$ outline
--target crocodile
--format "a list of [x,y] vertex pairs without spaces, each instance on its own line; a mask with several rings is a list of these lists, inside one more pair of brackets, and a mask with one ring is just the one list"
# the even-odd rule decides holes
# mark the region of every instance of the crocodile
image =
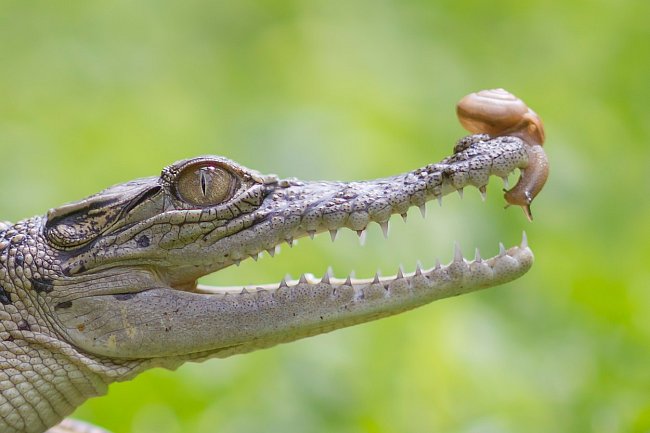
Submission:
[[[496,123],[482,103],[461,114],[472,134],[458,141],[451,156],[408,173],[371,181],[345,182],[287,180],[253,171],[224,157],[206,156],[179,161],[163,169],[160,175],[116,185],[80,201],[49,210],[47,214],[0,226],[0,431],[6,433],[95,433],[103,430],[65,418],[88,398],[105,394],[110,383],[127,380],[152,367],[175,369],[184,362],[231,356],[385,317],[445,298],[508,282],[523,275],[532,266],[533,256],[525,238],[519,246],[504,248],[493,258],[466,260],[457,248],[453,262],[407,274],[400,270],[395,276],[366,279],[336,278],[328,271],[321,279],[305,273],[297,281],[285,279],[278,284],[224,288],[197,284],[197,279],[266,252],[273,256],[278,244],[328,231],[333,238],[344,227],[363,235],[370,222],[378,223],[386,234],[391,214],[405,215],[412,205],[424,209],[425,202],[472,185],[484,193],[490,176],[506,177],[519,168],[523,172],[516,186],[506,193],[506,199],[521,206],[530,217],[530,203],[540,189],[538,173],[526,187],[539,154],[541,124],[518,120],[497,131],[484,125]],[[507,197],[519,187],[524,201]]]

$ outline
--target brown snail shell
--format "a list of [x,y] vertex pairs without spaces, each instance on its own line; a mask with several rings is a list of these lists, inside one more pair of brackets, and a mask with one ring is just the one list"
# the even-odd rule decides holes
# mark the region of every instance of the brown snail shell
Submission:
[[481,91],[467,95],[457,104],[457,115],[464,128],[473,133],[485,133],[493,136],[512,135],[518,136],[531,144],[543,144],[545,137],[542,121],[537,114],[526,105],[523,101],[504,89],[493,89]]
[[521,170],[522,174],[517,184],[510,190],[506,192],[504,197],[509,204],[521,206],[528,218],[532,220],[530,205],[537,194],[541,191],[548,177],[548,161],[542,146],[545,139],[545,134],[541,118],[520,99],[504,89],[493,89],[481,91],[467,95],[457,104],[457,114],[460,122],[464,128],[473,133],[480,133],[496,136],[510,135],[521,138],[525,143],[528,156],[528,165]]

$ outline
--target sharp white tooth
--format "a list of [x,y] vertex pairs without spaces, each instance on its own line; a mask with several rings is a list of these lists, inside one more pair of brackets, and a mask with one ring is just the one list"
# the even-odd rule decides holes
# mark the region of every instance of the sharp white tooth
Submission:
[[422,216],[424,219],[426,216],[426,205],[424,204],[420,205],[419,204],[419,209]]
[[240,295],[248,295],[249,293],[249,291],[244,287],[240,293]]
[[253,254],[249,256],[255,261],[257,261],[259,257],[259,255],[257,254]]
[[285,241],[289,246],[289,247],[293,247],[294,243],[293,237],[288,237],[290,238],[286,238]]
[[528,244],[527,235],[525,231],[523,231],[522,234],[521,248],[528,248]]
[[457,189],[457,192],[460,198],[463,199],[464,192],[463,188],[459,188],[461,189]]
[[396,274],[396,279],[399,279],[404,278],[404,274],[403,267],[401,264],[398,269],[397,276]]
[[310,230],[308,231],[307,232],[308,236],[313,240],[316,233],[316,231],[314,230]]
[[421,276],[422,274],[422,266],[419,260],[418,262],[417,260],[416,265],[415,276]]
[[454,251],[454,262],[461,262],[464,260],[460,246],[458,242],[455,242]]
[[437,198],[438,203],[441,208],[442,206],[442,195],[438,195]]
[[499,245],[499,257],[503,257],[506,253],[506,250],[503,244],[503,243],[500,242]]
[[349,276],[348,276],[343,285],[346,285],[352,287],[351,277]]
[[330,267],[328,267],[325,273],[322,278],[321,282],[326,284],[330,284],[330,278],[332,277],[333,273],[332,268]]
[[359,237],[359,241],[361,246],[365,245],[366,237],[366,230],[364,229],[362,230],[357,230],[357,234]]
[[400,214],[402,215],[401,216],[404,222],[406,223],[407,221],[407,213],[405,212]]
[[507,176],[505,176],[501,179],[503,180],[504,188],[508,189],[509,187],[509,181]]
[[381,281],[380,280],[379,272],[376,272],[376,273],[373,280],[371,284],[377,284]]
[[380,226],[385,239],[388,239],[389,231],[389,221],[385,221],[378,224],[380,225]]
[[475,251],[475,257],[474,261],[481,264],[482,260],[478,246]]
[[287,288],[288,286],[287,281],[287,277],[285,276],[281,281],[279,285],[279,289],[283,288]]
[[274,257],[275,253],[275,248],[271,248],[273,249],[268,249],[266,250],[269,255],[269,256]]
[[484,186],[479,187],[479,191],[481,195],[482,201],[485,202],[486,200],[487,192],[485,184]]
[[240,266],[241,260],[235,260],[234,263],[236,266]]
[[336,229],[333,229],[329,230],[329,231],[332,242],[334,242],[337,236],[338,232],[338,230]]
[[279,254],[281,252],[281,248],[280,245],[276,245],[274,249],[274,253],[277,254]]
[[305,275],[306,274],[302,274],[299,279],[299,284],[305,284],[307,283],[307,279]]
[[437,270],[441,269],[441,263],[439,258],[436,258],[435,267],[436,271]]

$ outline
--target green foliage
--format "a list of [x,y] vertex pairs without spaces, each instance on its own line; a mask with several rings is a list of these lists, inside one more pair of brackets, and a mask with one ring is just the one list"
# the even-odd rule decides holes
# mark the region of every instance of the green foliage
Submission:
[[502,86],[523,98],[545,119],[551,181],[533,206],[536,222],[529,224],[518,209],[502,210],[501,183],[491,183],[486,205],[475,191],[445,199],[444,207],[431,206],[427,221],[412,212],[406,225],[394,219],[389,241],[382,240],[378,226],[371,229],[365,248],[349,232],[333,245],[328,239],[302,240],[299,247],[209,278],[214,284],[278,281],[286,273],[323,272],[330,263],[340,276],[355,268],[358,276],[372,275],[377,266],[389,275],[403,262],[410,271],[418,259],[431,266],[437,256],[449,261],[454,238],[459,240],[467,255],[478,245],[486,256],[497,252],[497,242],[516,243],[525,228],[538,260],[532,271],[521,280],[501,288],[444,301],[401,316],[245,356],[182,367],[178,372],[152,371],[129,383],[113,385],[108,396],[90,401],[74,414],[122,433],[370,432],[644,432],[650,430],[650,313],[650,184],[647,173],[650,160],[649,4],[643,1],[363,1],[197,1],[31,2],[0,0],[0,217],[15,220],[82,197],[114,183],[155,174],[165,165],[181,158],[208,153],[225,155],[260,171],[313,179],[346,179],[380,177],[440,160],[464,133],[455,120],[454,103],[467,92]]

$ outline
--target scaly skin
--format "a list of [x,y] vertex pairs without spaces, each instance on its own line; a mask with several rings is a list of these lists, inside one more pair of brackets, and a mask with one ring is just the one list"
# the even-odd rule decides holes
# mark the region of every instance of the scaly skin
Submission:
[[525,242],[487,260],[466,261],[458,251],[451,264],[386,278],[337,280],[326,274],[320,281],[305,273],[298,281],[284,281],[274,285],[227,288],[197,286],[196,279],[268,250],[271,255],[279,243],[329,230],[333,239],[339,228],[351,228],[361,235],[370,221],[378,222],[386,233],[391,213],[405,214],[411,205],[423,207],[426,201],[473,184],[484,194],[489,175],[506,176],[518,167],[523,175],[515,189],[524,199],[519,203],[530,217],[529,204],[544,184],[549,169],[541,146],[543,131],[534,113],[499,90],[465,98],[458,109],[462,123],[472,125],[472,132],[489,133],[470,136],[458,142],[451,157],[418,170],[389,178],[364,182],[305,182],[262,175],[221,157],[204,157],[178,162],[164,169],[160,177],[142,179],[116,186],[81,201],[50,210],[47,215],[0,226],[0,432],[53,433],[101,433],[105,431],[74,420],[61,420],[89,397],[105,394],[108,384],[129,379],[151,367],[175,368],[184,362],[233,355],[391,315],[443,298],[503,283],[518,277],[531,268],[533,257]]
[[[50,210],[47,214],[0,227],[0,432],[40,433],[60,422],[87,398],[104,394],[111,382],[128,380],[150,367],[176,368],[184,362],[243,353],[395,314],[440,299],[507,282],[526,273],[534,259],[527,245],[513,247],[491,259],[468,262],[458,254],[451,264],[404,275],[369,280],[335,279],[326,274],[321,281],[304,274],[299,281],[283,281],[279,284],[232,289],[197,286],[196,279],[300,237],[346,228],[362,232],[372,220],[387,228],[389,217],[471,184],[484,190],[490,175],[504,177],[516,169],[528,166],[525,144],[520,138],[474,135],[460,141],[453,156],[415,171],[380,180],[360,182],[309,182],[265,176],[221,157],[204,157],[178,162],[164,169],[161,176],[142,179],[113,187],[81,201]],[[51,431],[68,432],[72,423]]]

